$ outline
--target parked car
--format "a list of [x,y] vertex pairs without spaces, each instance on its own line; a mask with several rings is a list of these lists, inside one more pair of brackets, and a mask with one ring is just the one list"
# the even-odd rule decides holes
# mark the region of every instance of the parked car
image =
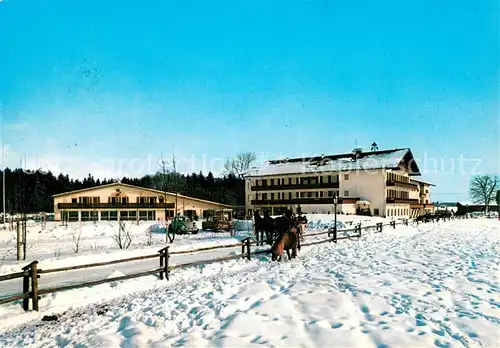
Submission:
[[177,216],[172,219],[172,220],[168,227],[168,229],[169,233],[182,234],[197,234],[199,230],[197,226],[195,221],[193,221],[187,217],[185,216]]
[[225,209],[216,211],[214,216],[209,216],[206,220],[202,222],[202,230],[223,231],[231,231],[233,227],[232,214],[232,209]]

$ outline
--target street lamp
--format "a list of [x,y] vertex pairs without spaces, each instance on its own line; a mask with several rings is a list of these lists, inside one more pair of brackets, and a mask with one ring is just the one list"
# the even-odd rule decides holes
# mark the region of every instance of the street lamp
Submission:
[[333,197],[334,211],[334,227],[328,229],[328,237],[330,237],[332,233],[333,235],[333,240],[336,244],[337,242],[337,211],[338,197],[336,192]]

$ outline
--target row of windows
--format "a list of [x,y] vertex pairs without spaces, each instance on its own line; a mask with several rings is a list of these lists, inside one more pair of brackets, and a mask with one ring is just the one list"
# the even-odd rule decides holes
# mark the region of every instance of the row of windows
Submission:
[[[153,210],[149,211],[139,211],[137,216],[137,211],[101,211],[101,221],[117,221],[119,215],[120,220],[124,220],[135,221],[139,218],[139,220],[150,220],[148,221],[156,220],[156,211]],[[98,211],[81,211],[80,213],[81,221],[98,221]],[[68,211],[63,213],[62,219],[68,221],[79,221],[79,216],[78,211]],[[173,211],[169,211],[166,217],[173,216]]]
[[399,208],[397,209],[389,209],[387,210],[387,214],[389,217],[396,216],[408,216],[409,214],[409,209]]
[[[136,197],[136,203],[140,203],[143,204],[148,203],[152,204],[157,203],[164,203],[165,201],[164,196],[155,197],[157,196],[143,196],[141,197]],[[72,203],[100,203],[100,197],[79,197],[77,198],[72,198]],[[120,204],[125,204],[129,203],[129,197],[108,197],[108,203]]]
[[387,180],[392,181],[400,182],[409,183],[410,181],[409,177],[402,175],[394,173],[387,173]]
[[[336,195],[339,196],[339,191],[333,190],[327,191],[318,191],[298,192],[299,191],[292,192],[288,192],[256,193],[256,199],[261,200],[281,200],[299,198],[325,198],[327,197],[332,198]],[[343,197],[349,197],[349,191],[345,189]]]
[[[281,178],[261,179],[256,180],[256,186],[272,186],[277,185],[281,186],[301,184],[307,184],[330,183],[334,183],[339,181],[339,175],[325,175],[321,176],[294,177]],[[349,174],[344,174],[344,180],[349,180]]]
[[388,189],[387,192],[387,197],[389,198],[408,199],[409,199],[409,192],[405,191],[401,191],[392,189]]

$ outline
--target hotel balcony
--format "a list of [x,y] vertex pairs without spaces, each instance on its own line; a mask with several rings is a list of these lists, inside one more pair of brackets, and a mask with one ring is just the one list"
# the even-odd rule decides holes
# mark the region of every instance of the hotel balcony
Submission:
[[[279,199],[258,199],[251,200],[251,205],[294,205],[323,204],[329,204],[333,205],[333,197],[312,198],[308,197],[306,198]],[[338,204],[342,204],[355,203],[360,198],[344,198],[338,197]]]
[[417,208],[429,208],[429,209],[434,207],[434,204],[432,203],[422,203],[418,202],[420,203],[412,203],[410,204],[410,208],[416,209]]
[[418,185],[417,184],[413,184],[409,182],[398,181],[392,180],[386,180],[386,186],[391,187],[389,186],[396,187],[402,187],[412,189],[418,189]]
[[387,197],[386,199],[386,203],[392,204],[396,203],[401,204],[417,204],[419,203],[419,199],[401,198]]
[[339,189],[339,182],[331,182],[329,183],[310,183],[294,184],[282,185],[276,184],[272,185],[256,186],[255,185],[251,187],[251,191],[262,191],[285,190],[289,190],[312,189]]
[[61,210],[64,209],[174,209],[175,205],[174,203],[58,203],[57,208]]

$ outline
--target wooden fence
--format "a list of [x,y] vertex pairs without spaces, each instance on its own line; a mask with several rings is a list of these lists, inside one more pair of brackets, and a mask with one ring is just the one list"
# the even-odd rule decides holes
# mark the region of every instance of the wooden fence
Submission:
[[[256,241],[249,237],[238,243],[227,245],[214,246],[182,251],[169,251],[170,246],[166,246],[155,254],[141,256],[104,262],[50,269],[38,269],[38,261],[34,261],[22,268],[23,271],[0,276],[0,282],[23,277],[23,285],[22,294],[15,295],[0,299],[0,305],[21,300],[24,311],[29,311],[29,303],[31,299],[33,310],[38,311],[40,296],[46,294],[69,290],[129,279],[152,275],[158,275],[159,279],[169,280],[170,270],[208,264],[243,258],[250,260],[252,255],[270,253],[271,249],[251,251],[252,246],[257,246],[262,242]],[[38,284],[41,275],[46,274],[98,267],[149,259],[159,258],[159,267],[154,269],[132,274],[62,286],[51,287],[39,289]],[[304,238],[324,235],[328,238],[306,243],[299,242],[299,248],[330,242],[337,243],[338,240],[357,238],[361,237],[361,231],[372,229],[379,233],[387,226],[394,229],[400,224],[408,226],[410,220],[406,219],[397,222],[393,220],[388,223],[377,223],[375,225],[361,226],[361,222],[352,228],[344,229],[330,228],[326,231],[304,234]],[[169,265],[169,260],[172,255],[189,254],[205,251],[234,248],[241,247],[241,253],[229,256],[174,265]],[[339,237],[339,233],[344,234]]]

